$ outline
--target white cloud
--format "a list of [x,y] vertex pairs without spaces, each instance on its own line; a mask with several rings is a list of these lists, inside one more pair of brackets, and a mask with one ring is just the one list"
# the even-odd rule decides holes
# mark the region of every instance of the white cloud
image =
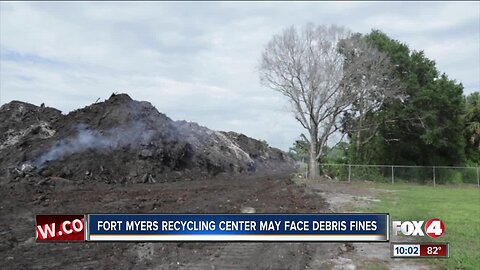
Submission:
[[177,120],[195,121],[214,129],[237,131],[267,141],[272,145],[286,150],[303,131],[288,112],[287,101],[278,93],[260,86],[256,68],[261,51],[272,35],[292,24],[302,25],[307,22],[344,25],[355,31],[367,32],[373,28],[381,29],[391,36],[407,43],[414,49],[425,50],[427,56],[435,60],[440,70],[463,83],[471,91],[479,89],[480,59],[479,37],[480,3],[428,3],[314,2],[258,2],[254,3],[234,2],[116,2],[74,2],[52,3],[0,2],[0,43],[2,55],[0,61],[0,105],[14,99],[39,104],[43,102],[66,112],[90,104],[98,98],[107,98],[114,91],[128,92],[133,98],[152,102],[158,110]]
[[470,3],[463,3],[459,2],[451,3],[448,2],[440,5],[434,3],[431,5],[419,3],[411,3],[411,5],[405,5],[412,12],[400,12],[393,10],[389,10],[375,14],[366,19],[367,24],[376,26],[385,31],[401,34],[412,35],[419,33],[430,35],[430,33],[439,31],[441,32],[451,28],[461,26],[466,23],[474,22],[479,20],[479,16],[478,3],[476,8]]

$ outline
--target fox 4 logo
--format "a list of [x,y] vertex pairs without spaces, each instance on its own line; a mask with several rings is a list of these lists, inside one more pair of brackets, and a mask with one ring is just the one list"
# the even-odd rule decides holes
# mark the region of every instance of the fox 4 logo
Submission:
[[443,235],[445,230],[445,226],[442,220],[435,218],[429,220],[425,223],[424,230],[422,228],[424,221],[392,221],[392,227],[394,235],[398,235],[400,234],[406,236],[425,236],[425,232],[429,236],[433,238],[438,238]]

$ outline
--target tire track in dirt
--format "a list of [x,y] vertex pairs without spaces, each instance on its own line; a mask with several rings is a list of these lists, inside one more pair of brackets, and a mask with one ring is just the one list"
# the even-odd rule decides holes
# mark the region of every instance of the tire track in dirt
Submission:
[[186,265],[177,267],[179,269],[324,269],[331,265],[332,259],[338,256],[339,244],[323,243],[228,243],[218,248],[217,252],[208,256],[197,262],[191,262]]

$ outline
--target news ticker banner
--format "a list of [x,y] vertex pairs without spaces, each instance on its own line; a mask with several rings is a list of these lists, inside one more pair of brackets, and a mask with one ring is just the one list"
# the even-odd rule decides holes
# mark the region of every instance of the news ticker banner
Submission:
[[449,243],[391,243],[390,248],[391,246],[391,258],[423,258],[427,257],[434,258],[449,258]]
[[85,215],[38,215],[36,225],[37,241],[260,241],[313,241],[384,242],[389,241],[389,214],[384,214],[89,214]]

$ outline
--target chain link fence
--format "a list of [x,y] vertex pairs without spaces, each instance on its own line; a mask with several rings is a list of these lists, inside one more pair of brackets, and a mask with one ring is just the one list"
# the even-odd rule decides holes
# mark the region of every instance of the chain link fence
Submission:
[[[365,181],[388,182],[394,183],[399,182],[437,185],[440,184],[459,184],[464,183],[471,184],[475,184],[480,187],[480,171],[479,167],[464,167],[442,166],[414,166],[392,165],[365,165],[343,164],[320,164],[322,173],[332,178],[342,181]],[[308,172],[307,168],[304,172]]]

